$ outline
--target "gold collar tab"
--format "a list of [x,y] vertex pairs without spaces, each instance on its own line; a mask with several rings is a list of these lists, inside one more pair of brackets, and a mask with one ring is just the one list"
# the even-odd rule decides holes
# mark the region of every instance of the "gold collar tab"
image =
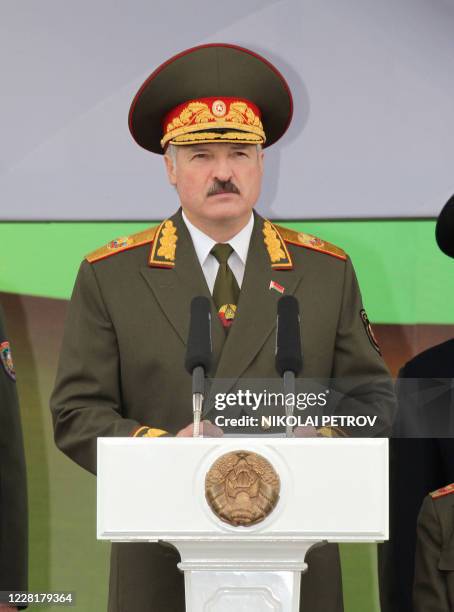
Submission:
[[284,240],[276,227],[269,221],[265,219],[263,228],[264,242],[270,258],[272,268],[276,270],[287,269],[293,269],[293,263]]
[[158,227],[148,263],[150,267],[171,268],[175,267],[176,250],[176,246],[178,239],[177,230],[172,220],[167,219]]

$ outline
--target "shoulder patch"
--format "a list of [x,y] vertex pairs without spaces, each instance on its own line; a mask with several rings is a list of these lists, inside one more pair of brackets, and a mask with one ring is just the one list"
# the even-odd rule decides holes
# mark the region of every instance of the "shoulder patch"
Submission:
[[318,251],[335,257],[342,260],[347,260],[347,255],[343,249],[331,243],[325,241],[313,235],[302,232],[298,232],[285,227],[276,225],[284,241],[288,243]]
[[374,333],[370,322],[366,312],[364,308],[362,308],[359,313],[369,340],[371,344],[378,353],[382,355],[379,345]]
[[429,495],[433,498],[431,499],[436,499],[442,497],[443,497],[452,493],[454,493],[454,483],[452,483],[433,492]]
[[5,341],[0,344],[0,361],[7,375],[14,381],[16,381],[16,375],[12,357],[10,345],[9,341]]
[[86,256],[86,260],[91,263],[92,263],[116,254],[148,243],[152,243],[154,239],[157,229],[157,225],[135,234],[118,238],[99,248]]

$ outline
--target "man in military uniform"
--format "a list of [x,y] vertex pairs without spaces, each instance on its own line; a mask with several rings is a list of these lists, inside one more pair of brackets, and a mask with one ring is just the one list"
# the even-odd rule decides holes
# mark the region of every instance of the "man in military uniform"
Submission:
[[[382,612],[413,612],[413,586],[414,582],[417,521],[421,505],[428,494],[454,479],[454,442],[452,436],[452,416],[454,397],[451,382],[454,377],[454,339],[449,339],[416,355],[401,368],[396,386],[398,409],[393,428],[393,437],[390,441],[390,540],[381,546],[380,579]],[[454,196],[443,207],[438,217],[436,227],[436,237],[438,245],[445,254],[453,259],[454,229]],[[430,506],[427,500],[425,507]]]
[[454,484],[450,484],[430,494],[425,498],[418,518],[415,563],[415,577],[413,593],[414,612],[453,612],[454,606]]
[[[95,251],[82,263],[70,304],[57,379],[51,403],[57,445],[76,462],[94,473],[96,468],[96,440],[98,436],[192,436],[191,378],[184,369],[185,345],[188,332],[190,304],[193,296],[208,296],[212,306],[213,363],[209,376],[219,379],[277,378],[274,364],[276,308],[281,292],[297,297],[303,314],[301,323],[304,353],[303,377],[311,378],[362,379],[355,396],[368,404],[378,417],[377,434],[389,430],[394,402],[388,375],[364,312],[352,264],[344,251],[315,237],[276,226],[253,211],[260,192],[263,169],[263,149],[282,137],[292,117],[291,93],[282,75],[266,59],[234,45],[204,45],[179,54],[158,68],[141,87],[130,109],[130,127],[133,137],[144,149],[164,155],[168,177],[177,190],[182,208],[158,226],[132,236],[120,238]],[[178,553],[157,544],[116,544],[112,546],[109,612],[140,610],[184,611],[183,577],[177,569]],[[302,578],[302,595],[305,611],[340,612],[343,608],[338,546],[326,545],[308,553],[309,570]],[[303,435],[338,435],[334,430],[307,430],[298,432]],[[222,435],[221,430],[206,422],[205,435]]]
[[[16,384],[16,378],[10,345],[7,337],[3,319],[3,313],[0,307],[0,592],[27,591],[28,531],[25,461]],[[0,610],[17,610],[18,608],[0,600]]]

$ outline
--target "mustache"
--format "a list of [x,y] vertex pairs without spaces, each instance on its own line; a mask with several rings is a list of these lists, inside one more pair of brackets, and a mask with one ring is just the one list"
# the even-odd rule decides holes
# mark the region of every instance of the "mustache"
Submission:
[[239,190],[233,182],[229,180],[225,181],[220,181],[219,179],[215,179],[213,184],[207,193],[207,196],[211,196],[224,193],[229,193],[240,194]]

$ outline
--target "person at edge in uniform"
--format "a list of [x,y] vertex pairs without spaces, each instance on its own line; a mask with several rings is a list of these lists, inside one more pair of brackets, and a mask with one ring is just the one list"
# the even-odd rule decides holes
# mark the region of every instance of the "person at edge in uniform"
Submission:
[[[0,592],[7,593],[27,590],[28,550],[28,524],[26,474],[25,461],[16,382],[16,377],[10,345],[5,330],[3,311],[0,306]],[[14,606],[2,597],[0,601],[0,611],[24,609],[28,606]]]
[[[169,181],[176,189],[182,208],[156,227],[113,241],[89,255],[82,263],[71,299],[55,387],[51,400],[56,442],[61,450],[91,473],[96,471],[96,440],[98,436],[192,436],[191,378],[183,368],[191,299],[202,294],[212,302],[213,365],[209,375],[220,379],[277,378],[274,362],[276,308],[281,292],[298,297],[301,311],[304,352],[303,377],[345,379],[359,375],[364,383],[357,393],[378,416],[375,433],[385,436],[392,422],[394,399],[391,382],[365,313],[352,264],[343,250],[318,238],[275,225],[254,212],[263,179],[263,148],[272,145],[284,134],[292,117],[292,97],[286,81],[274,66],[252,51],[228,44],[214,44],[195,47],[171,58],[152,73],[134,97],[129,116],[130,131],[138,144],[148,151],[163,155]],[[108,612],[139,610],[181,612],[185,609],[183,576],[177,568],[178,552],[160,544],[113,544],[112,549]],[[338,546],[327,544],[308,552],[309,570],[302,576],[301,591],[305,612],[342,612],[343,602]],[[299,428],[297,436],[338,436],[347,433],[336,429]],[[224,433],[211,422],[209,413],[204,422],[204,435],[219,436]]]
[[[417,522],[422,503],[429,493],[454,480],[453,401],[452,380],[454,376],[454,338],[424,350],[405,363],[399,372],[396,387],[398,406],[390,444],[390,536],[388,541],[379,546],[379,569],[381,605],[382,612],[414,612],[413,589],[415,574],[415,561]],[[439,214],[436,225],[435,238],[440,250],[450,258],[454,258],[454,195],[448,201]]]
[[415,558],[415,575],[413,591],[413,612],[454,612],[454,483],[453,483],[434,492],[425,497],[417,520],[417,534]]

